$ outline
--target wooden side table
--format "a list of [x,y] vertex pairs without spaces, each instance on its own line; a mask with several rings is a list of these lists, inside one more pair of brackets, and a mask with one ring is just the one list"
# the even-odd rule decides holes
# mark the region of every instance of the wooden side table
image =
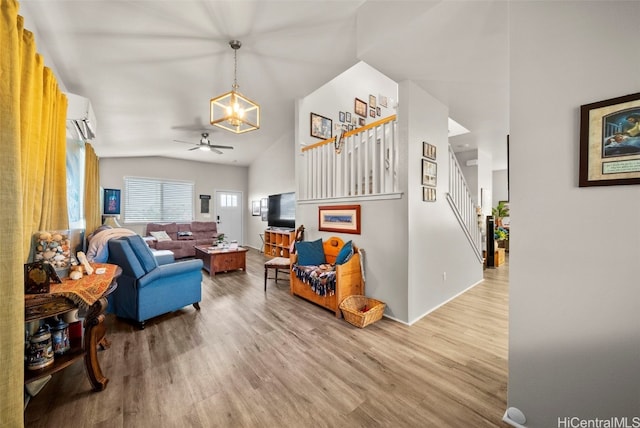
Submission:
[[[76,341],[71,343],[71,349],[64,354],[55,356],[53,364],[38,370],[27,370],[25,367],[24,384],[28,383],[55,373],[67,367],[80,359],[84,358],[86,373],[94,390],[101,391],[105,389],[109,379],[104,376],[100,367],[97,352],[97,346],[108,348],[110,344],[105,337],[106,330],[103,323],[104,319],[104,312],[107,306],[107,296],[117,288],[117,278],[121,275],[122,271],[120,267],[116,267],[113,274],[104,274],[109,276],[103,279],[111,282],[106,290],[87,310],[83,325],[84,333],[82,342]],[[25,322],[35,321],[60,315],[79,308],[80,306],[72,300],[62,295],[50,294],[41,295],[25,295]],[[76,281],[76,285],[81,288],[84,278]]]

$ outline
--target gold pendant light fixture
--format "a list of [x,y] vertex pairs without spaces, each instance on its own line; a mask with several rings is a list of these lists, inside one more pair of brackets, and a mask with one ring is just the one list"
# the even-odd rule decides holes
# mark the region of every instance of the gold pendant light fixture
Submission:
[[234,82],[231,91],[210,100],[210,124],[238,134],[258,129],[260,126],[260,106],[237,91],[239,87],[237,83],[237,51],[242,45],[240,41],[236,40],[232,40],[228,43],[234,51]]

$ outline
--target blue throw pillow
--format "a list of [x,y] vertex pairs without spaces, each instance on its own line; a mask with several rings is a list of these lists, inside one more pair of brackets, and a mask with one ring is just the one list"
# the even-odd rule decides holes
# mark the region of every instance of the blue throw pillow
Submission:
[[336,258],[336,264],[339,265],[346,263],[352,256],[354,252],[353,250],[352,241],[347,241],[349,242],[345,243],[339,252]]
[[303,266],[315,266],[326,263],[324,251],[321,238],[315,241],[305,241],[297,242],[295,246],[298,256],[297,264]]

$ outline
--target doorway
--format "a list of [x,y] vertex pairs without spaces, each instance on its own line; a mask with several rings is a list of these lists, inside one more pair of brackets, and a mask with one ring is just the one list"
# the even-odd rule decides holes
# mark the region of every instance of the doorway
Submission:
[[236,240],[241,246],[243,243],[243,215],[242,192],[234,191],[215,191],[215,210],[218,233],[224,233],[226,241]]

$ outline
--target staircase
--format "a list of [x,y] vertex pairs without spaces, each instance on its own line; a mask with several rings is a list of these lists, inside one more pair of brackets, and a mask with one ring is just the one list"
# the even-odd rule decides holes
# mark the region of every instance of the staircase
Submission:
[[470,194],[460,166],[450,146],[449,148],[449,189],[446,198],[477,257],[480,262],[483,262],[482,247],[482,233],[475,205]]

